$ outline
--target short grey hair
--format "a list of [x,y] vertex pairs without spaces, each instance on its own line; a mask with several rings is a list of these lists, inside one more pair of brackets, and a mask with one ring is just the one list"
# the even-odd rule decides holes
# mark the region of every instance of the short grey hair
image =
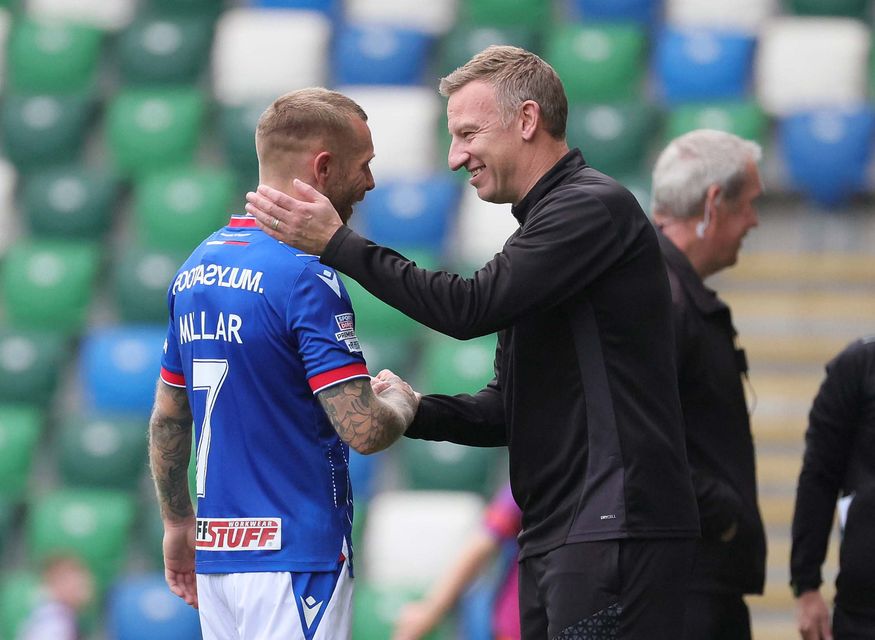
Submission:
[[680,136],[671,141],[658,157],[652,173],[651,213],[677,218],[689,218],[702,214],[709,186],[717,185],[721,188],[722,197],[731,199],[739,194],[746,178],[749,162],[758,163],[762,156],[761,146],[757,143],[723,131],[707,129],[699,129]]

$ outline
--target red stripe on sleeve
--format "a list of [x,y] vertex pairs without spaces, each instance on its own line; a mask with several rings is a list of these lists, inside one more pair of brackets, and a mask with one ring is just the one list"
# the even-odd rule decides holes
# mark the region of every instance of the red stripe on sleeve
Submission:
[[174,373],[163,367],[162,366],[160,374],[162,381],[169,385],[177,387],[185,387],[185,379],[183,375]]
[[309,384],[314,394],[329,386],[348,380],[360,377],[370,376],[365,365],[361,363],[356,363],[315,375],[309,379]]

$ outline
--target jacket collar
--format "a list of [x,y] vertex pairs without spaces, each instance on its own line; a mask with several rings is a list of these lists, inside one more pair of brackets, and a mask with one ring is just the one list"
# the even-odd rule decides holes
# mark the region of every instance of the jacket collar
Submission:
[[693,267],[686,255],[657,227],[657,235],[662,253],[666,262],[677,276],[680,283],[698,309],[705,314],[709,314],[729,309],[727,305],[719,298],[716,292],[705,285],[702,279]]
[[512,207],[511,211],[521,225],[524,223],[531,209],[550,191],[565,180],[569,175],[587,165],[579,149],[575,148],[571,150],[566,154],[549,170],[543,175],[524,197],[521,201]]

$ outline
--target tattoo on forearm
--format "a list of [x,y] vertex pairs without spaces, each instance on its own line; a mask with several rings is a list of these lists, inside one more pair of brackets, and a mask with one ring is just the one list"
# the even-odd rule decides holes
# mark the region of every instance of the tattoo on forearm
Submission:
[[368,453],[379,451],[390,445],[403,432],[404,426],[396,413],[389,409],[373,393],[370,387],[370,381],[366,379],[358,379],[345,383],[336,385],[319,393],[318,397],[329,418],[342,440],[358,451]]
[[174,410],[170,413],[167,405],[156,400],[156,405],[150,420],[150,464],[162,515],[166,519],[174,521],[183,519],[194,515],[188,485],[188,468],[191,450],[191,440],[192,418],[184,389],[167,387],[158,393],[166,394]]

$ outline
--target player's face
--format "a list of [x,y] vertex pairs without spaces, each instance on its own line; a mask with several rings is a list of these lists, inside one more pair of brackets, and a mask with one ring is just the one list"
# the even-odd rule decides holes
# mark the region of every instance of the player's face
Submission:
[[520,172],[521,137],[516,133],[512,122],[508,127],[503,125],[493,86],[483,81],[472,81],[450,95],[447,108],[448,127],[452,140],[448,157],[448,164],[452,171],[464,168],[471,174],[469,183],[476,188],[478,197],[484,201],[496,203],[516,203],[522,198]]
[[739,194],[734,198],[723,203],[727,213],[723,218],[723,227],[722,261],[724,266],[734,265],[737,261],[742,242],[748,231],[758,225],[758,216],[756,206],[757,200],[762,192],[761,179],[757,165],[752,161],[747,167],[745,182]]
[[354,204],[362,200],[365,196],[366,192],[374,188],[375,184],[370,167],[370,163],[374,156],[374,151],[370,131],[367,123],[357,118],[353,118],[353,136],[347,148],[343,150],[343,154],[338,154],[339,170],[326,186],[326,194],[345,224],[352,215]]

